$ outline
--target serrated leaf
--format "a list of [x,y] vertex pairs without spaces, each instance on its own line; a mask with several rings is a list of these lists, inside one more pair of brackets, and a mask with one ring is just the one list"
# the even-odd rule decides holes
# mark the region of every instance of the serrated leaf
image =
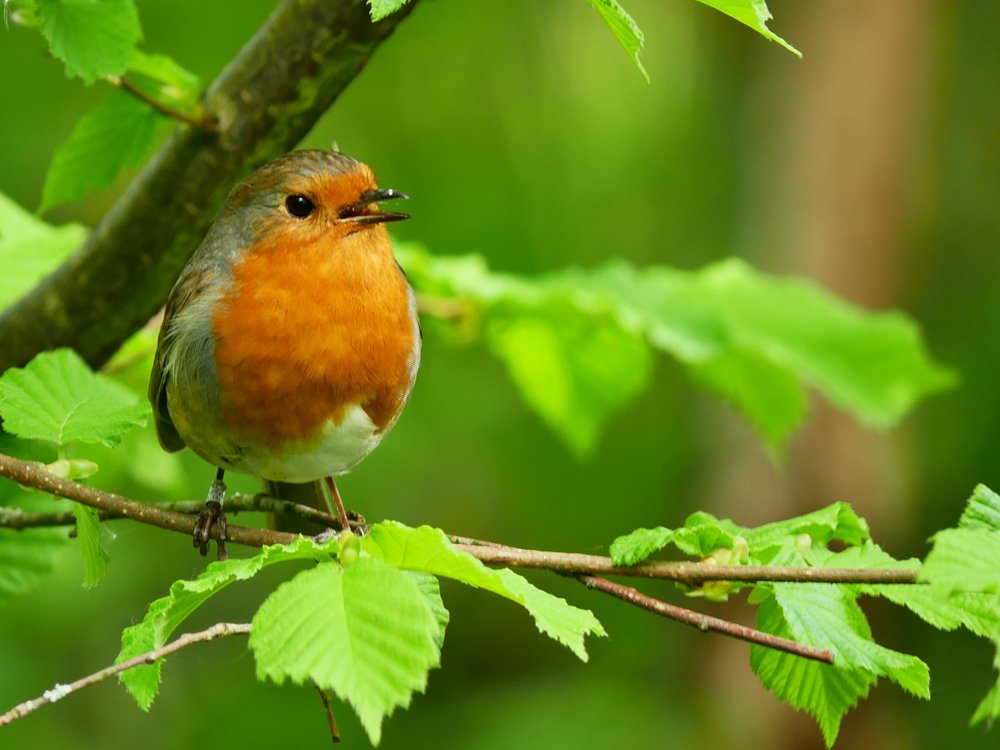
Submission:
[[62,446],[75,442],[91,443],[98,442],[108,446],[116,445],[124,434],[134,427],[144,425],[149,412],[148,404],[112,379],[92,372],[76,353],[68,349],[39,354],[24,368],[10,368],[0,378],[0,413],[7,431],[22,438],[46,440]]
[[677,529],[659,527],[651,529],[639,529],[629,534],[616,538],[610,547],[610,555],[615,564],[626,566],[634,565],[670,544],[674,545],[685,554],[703,558],[720,548],[732,548],[735,537],[742,530],[730,521],[717,519],[709,514],[700,512],[688,517],[684,527]]
[[443,646],[446,629],[450,621],[450,613],[445,607],[441,595],[439,581],[435,576],[418,571],[405,571],[414,581],[426,599],[429,607],[436,620],[439,627],[434,639],[439,651]]
[[847,503],[837,502],[816,511],[792,518],[742,530],[753,555],[761,554],[769,548],[786,544],[800,534],[808,534],[814,542],[824,545],[832,541],[837,541],[852,545],[859,545],[869,537],[869,529],[867,523],[855,513]]
[[498,594],[521,605],[532,615],[539,630],[568,647],[584,662],[588,658],[584,643],[586,635],[605,635],[605,631],[591,612],[573,607],[560,598],[535,587],[525,579],[509,569],[490,569],[470,555],[455,549],[440,530],[425,525],[414,529],[395,522],[383,522],[373,526],[369,534],[362,539],[364,551],[392,565],[409,570],[416,570],[451,579]]
[[[18,531],[0,527],[0,607],[12,598],[26,593],[35,588],[39,582],[52,572],[57,557],[70,541],[65,529],[51,528],[37,528]],[[55,506],[51,499],[27,493],[5,480],[0,480],[0,506],[6,509],[33,512],[53,511]]]
[[847,588],[818,584],[773,584],[774,599],[780,607],[790,630],[795,640],[831,650],[837,666],[868,671],[877,676],[887,677],[917,697],[929,698],[929,673],[926,664],[916,657],[891,650],[872,641],[866,618]]
[[899,605],[904,606],[926,622],[938,629],[948,631],[962,626],[978,636],[997,639],[1000,635],[1000,595],[976,592],[948,591],[942,587],[896,584],[868,585],[862,587],[862,592],[884,597]]
[[[751,667],[763,685],[780,699],[796,709],[810,713],[819,725],[827,747],[832,747],[838,734],[841,720],[847,711],[868,695],[870,687],[878,680],[875,675],[867,671],[844,669],[799,657],[783,652],[752,644],[750,659]],[[759,604],[757,619],[757,629],[782,637],[795,639],[774,597],[768,597]]]
[[[671,543],[685,554],[700,558],[707,557],[719,548],[732,548],[737,537],[742,537],[747,545],[750,559],[757,563],[777,564],[772,553],[776,547],[795,548],[799,535],[808,534],[812,543],[821,548],[833,540],[856,546],[868,538],[868,525],[845,503],[834,503],[819,510],[789,519],[766,524],[753,528],[740,526],[727,519],[719,519],[706,512],[697,512],[688,517],[684,526],[678,529],[657,528],[641,529],[616,539],[611,546],[610,554],[616,565],[634,565]],[[786,564],[803,564],[799,561]]]
[[1000,592],[1000,533],[980,528],[958,528],[943,530],[934,535],[932,549],[925,561],[920,579],[949,592],[958,591],[993,593]]
[[109,557],[101,542],[101,525],[97,511],[89,506],[85,506],[79,503],[73,503],[73,512],[76,519],[76,527],[80,550],[85,566],[84,587],[89,588],[96,586],[105,575]]
[[67,224],[57,227],[48,224],[23,209],[4,195],[0,193],[0,266],[4,271],[0,276],[0,309],[4,308],[30,290],[60,262],[66,258],[83,240],[87,230],[79,224]]
[[57,205],[78,200],[90,192],[107,188],[113,184],[123,169],[141,164],[152,151],[159,128],[171,122],[154,109],[123,91],[116,90],[78,121],[70,137],[55,153],[46,176],[39,212],[44,212]]
[[370,8],[370,15],[373,22],[379,21],[393,14],[409,2],[409,0],[368,0]]
[[980,529],[995,532],[1000,532],[1000,497],[987,486],[980,484],[975,489],[959,521],[959,528],[972,529]]
[[[310,538],[300,537],[290,545],[276,545],[263,548],[255,557],[213,562],[195,579],[175,581],[166,596],[152,601],[142,621],[123,630],[121,638],[122,647],[115,663],[120,663],[163,646],[180,624],[206,601],[232,583],[252,578],[263,568],[275,563],[299,559],[330,559],[330,553],[316,546]],[[148,710],[158,691],[163,659],[152,664],[140,666],[123,672],[119,678],[142,709]]]
[[439,665],[439,651],[435,639],[441,628],[422,590],[410,576],[377,558],[362,558],[345,568],[330,562],[302,572],[273,592],[254,615],[249,644],[255,655],[258,679],[269,678],[280,684],[288,678],[299,685],[308,680],[325,689],[331,690],[353,706],[373,744],[380,743],[382,720],[397,708],[409,705],[413,692],[425,690],[428,670]]
[[644,42],[644,37],[643,33],[635,21],[625,10],[617,0],[587,0],[597,11],[613,33],[648,83],[649,76],[640,59],[640,55]]
[[772,32],[767,26],[767,22],[773,18],[764,0],[698,0],[701,2],[731,17],[755,30],[769,40],[779,44],[792,53],[801,58],[802,53],[783,39]]
[[949,372],[933,364],[925,352],[916,326],[901,313],[868,313],[841,301],[809,281],[770,279],[739,260],[730,260],[708,267],[701,276],[735,344],[759,352],[778,365],[785,366],[820,389],[830,400],[873,426],[887,427],[899,420],[921,396],[952,385],[954,378]]
[[772,596],[761,601],[757,624],[762,630],[831,651],[835,660],[833,667],[776,652],[771,654],[761,653],[770,650],[754,645],[752,649],[751,664],[766,686],[794,707],[806,710],[816,717],[828,746],[833,745],[843,714],[865,696],[878,677],[887,677],[918,697],[929,699],[929,673],[926,664],[916,657],[891,650],[872,641],[867,621],[847,588],[816,584],[774,584],[758,590],[772,590]]
[[64,62],[68,76],[80,76],[87,85],[108,75],[120,75],[125,69],[142,34],[136,9],[132,0],[37,0],[37,12],[41,30],[53,55]]

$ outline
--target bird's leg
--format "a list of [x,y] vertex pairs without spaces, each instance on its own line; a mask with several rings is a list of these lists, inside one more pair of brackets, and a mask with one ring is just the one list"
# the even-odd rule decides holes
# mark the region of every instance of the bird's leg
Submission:
[[350,530],[350,522],[345,508],[334,480],[332,476],[328,476],[326,480],[332,496],[342,531]]
[[227,490],[224,480],[225,470],[218,468],[215,480],[211,483],[205,506],[197,517],[193,533],[193,546],[199,550],[202,556],[206,555],[212,536],[213,529],[218,529],[218,560],[229,559],[225,544],[227,533],[227,522],[222,509]]

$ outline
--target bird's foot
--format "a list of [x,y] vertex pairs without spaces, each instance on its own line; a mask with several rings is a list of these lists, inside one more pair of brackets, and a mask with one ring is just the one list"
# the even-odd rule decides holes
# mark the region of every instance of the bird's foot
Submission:
[[222,509],[226,493],[226,485],[222,480],[217,478],[211,485],[205,506],[198,515],[193,532],[193,546],[199,550],[202,556],[206,556],[214,532],[217,539],[218,559],[223,560],[228,559],[228,554],[225,544],[227,536],[227,521]]

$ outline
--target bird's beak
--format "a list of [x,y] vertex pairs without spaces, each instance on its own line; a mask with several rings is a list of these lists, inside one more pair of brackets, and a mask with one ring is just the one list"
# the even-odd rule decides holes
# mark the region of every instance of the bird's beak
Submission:
[[383,189],[370,189],[363,192],[358,202],[340,208],[339,221],[363,225],[376,224],[404,220],[410,218],[409,214],[400,212],[382,211],[378,209],[370,210],[369,207],[376,202],[389,200],[408,199],[408,195],[390,188]]

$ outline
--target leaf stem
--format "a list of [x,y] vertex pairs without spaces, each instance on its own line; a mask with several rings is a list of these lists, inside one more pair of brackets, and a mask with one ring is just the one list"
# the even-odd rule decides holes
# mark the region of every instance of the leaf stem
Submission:
[[218,133],[220,128],[217,121],[208,117],[195,118],[181,111],[164,104],[144,91],[124,77],[111,75],[105,79],[114,86],[126,92],[155,110],[168,117],[182,122],[209,133]]
[[600,577],[589,575],[577,575],[576,578],[588,588],[595,589],[657,614],[693,627],[703,632],[716,632],[742,640],[795,655],[833,665],[833,656],[829,650],[821,649],[760,631],[750,627],[697,612],[653,598],[640,592],[635,588]]
[[118,664],[112,665],[66,685],[58,684],[43,693],[40,697],[21,703],[0,716],[0,728],[44,706],[55,702],[72,693],[140,665],[151,664],[179,650],[196,643],[209,641],[228,636],[249,634],[252,626],[248,623],[218,623],[206,629],[193,633],[188,633],[161,647]]

